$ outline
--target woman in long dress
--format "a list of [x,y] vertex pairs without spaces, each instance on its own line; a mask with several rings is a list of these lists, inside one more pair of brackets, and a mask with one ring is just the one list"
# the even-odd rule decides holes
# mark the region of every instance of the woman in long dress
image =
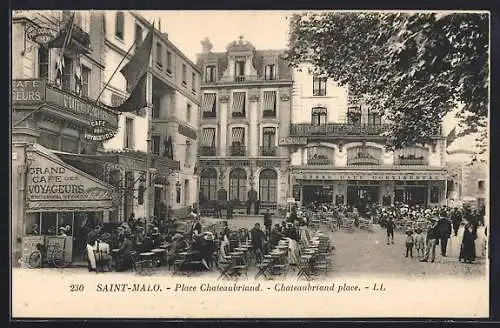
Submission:
[[475,260],[476,256],[475,241],[477,237],[476,228],[474,224],[469,220],[465,226],[464,230],[460,253],[459,261],[463,260],[465,264],[466,263],[471,263]]

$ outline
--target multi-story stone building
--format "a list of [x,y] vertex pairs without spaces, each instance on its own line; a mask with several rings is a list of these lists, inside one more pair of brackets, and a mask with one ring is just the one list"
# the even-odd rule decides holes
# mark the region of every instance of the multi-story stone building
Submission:
[[114,188],[104,180],[91,176],[62,160],[61,153],[69,156],[94,155],[104,150],[101,141],[88,139],[86,135],[93,121],[103,122],[112,130],[118,129],[118,115],[109,108],[96,100],[103,81],[102,71],[104,66],[101,56],[101,40],[102,20],[91,12],[43,11],[22,11],[13,13],[12,32],[12,127],[12,171],[11,201],[13,253],[16,259],[28,255],[36,243],[44,241],[44,236],[55,236],[59,227],[70,227],[68,233],[71,237],[66,240],[67,259],[82,254],[88,227],[98,222],[109,222],[111,214],[117,207],[113,195]]
[[[196,158],[198,115],[200,103],[200,71],[168,38],[168,34],[156,29],[144,18],[135,12],[117,11],[107,11],[103,13],[105,24],[104,59],[106,66],[104,71],[105,79],[110,81],[102,95],[104,102],[116,107],[126,99],[126,82],[123,76],[117,74],[109,80],[117,66],[130,49],[140,45],[150,30],[154,31],[150,70],[152,86],[149,90],[152,103],[152,118],[150,148],[152,155],[151,167],[156,170],[152,175],[152,182],[150,195],[154,214],[163,216],[166,207],[171,206],[174,215],[181,214],[196,201],[197,178],[194,174]],[[147,144],[147,132],[148,124],[146,116],[133,113],[125,113],[121,116],[120,127],[117,136],[105,144],[107,150],[117,152],[135,152],[139,161],[137,165],[145,167]],[[136,188],[135,195],[129,193],[125,200],[123,217],[127,217],[134,212],[137,217],[144,213],[143,207],[135,201],[140,188]],[[135,171],[125,180],[138,181],[142,190],[145,181],[141,177],[142,172]]]
[[208,39],[202,41],[203,51],[198,57],[198,65],[203,71],[203,78],[201,88],[203,94],[201,112],[199,155],[200,177],[200,202],[203,207],[212,208],[216,200],[231,200],[236,208],[243,210],[252,201],[258,200],[261,208],[276,209],[279,204],[285,206],[288,192],[288,149],[280,145],[279,140],[287,137],[290,118],[290,103],[292,80],[291,71],[283,58],[284,50],[256,50],[252,44],[240,37],[239,40],[229,43],[225,52],[212,52],[212,45]]
[[396,202],[423,204],[439,204],[445,201],[446,190],[445,159],[445,138],[437,132],[432,144],[424,147],[415,146],[393,152],[389,152],[384,149],[384,139],[381,135],[389,126],[378,113],[374,112],[360,102],[350,99],[347,88],[341,88],[331,80],[311,75],[308,69],[310,64],[304,63],[301,67],[293,72],[292,112],[291,116],[290,135],[286,141],[289,146],[291,161],[291,186],[293,197],[304,204],[315,201],[330,203],[356,205],[374,203],[389,205]]

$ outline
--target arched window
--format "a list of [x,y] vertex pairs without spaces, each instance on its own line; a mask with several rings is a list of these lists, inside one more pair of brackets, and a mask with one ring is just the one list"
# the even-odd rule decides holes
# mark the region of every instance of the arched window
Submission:
[[204,196],[207,200],[216,200],[217,184],[217,173],[215,169],[211,168],[205,170],[203,170],[201,175],[200,186],[200,191]]
[[230,181],[229,199],[232,200],[247,201],[247,178],[245,170],[241,168],[237,168],[232,170],[229,177]]
[[118,11],[116,12],[115,31],[115,36],[122,40],[124,39],[124,14],[122,11]]
[[277,203],[277,175],[275,171],[270,169],[264,169],[260,174],[259,180],[260,194],[260,202],[268,202]]

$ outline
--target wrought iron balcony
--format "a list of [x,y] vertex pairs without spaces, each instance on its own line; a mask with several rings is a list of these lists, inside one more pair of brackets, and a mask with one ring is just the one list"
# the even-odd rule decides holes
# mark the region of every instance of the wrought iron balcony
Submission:
[[348,158],[347,160],[347,164],[348,166],[355,165],[380,165],[380,160],[376,158],[366,157],[356,157],[352,158]]
[[264,146],[260,147],[260,155],[263,156],[276,156],[277,154],[277,147],[275,146]]
[[277,113],[276,112],[275,110],[264,110],[263,113],[263,117],[266,118],[275,118]]
[[388,130],[392,126],[389,124],[381,124],[377,125],[369,124],[353,124],[333,123],[316,126],[307,123],[305,124],[291,124],[290,129],[290,136],[348,136],[352,135],[356,136],[358,135],[362,136],[369,135],[377,136]]
[[216,112],[211,112],[203,111],[202,116],[202,118],[215,118],[217,117]]
[[232,117],[235,118],[244,118],[246,117],[246,113],[244,112],[232,112]]
[[246,147],[244,146],[229,146],[229,152],[228,152],[230,156],[246,156]]
[[323,165],[333,165],[333,161],[331,159],[327,158],[308,158],[307,163],[309,165],[316,165],[314,166]]
[[245,82],[245,76],[235,76],[234,78],[234,82]]
[[428,165],[428,161],[424,158],[417,158],[419,159],[413,158],[400,158],[396,160],[396,165]]
[[211,146],[202,146],[200,147],[199,148],[199,155],[202,156],[216,156],[216,148]]

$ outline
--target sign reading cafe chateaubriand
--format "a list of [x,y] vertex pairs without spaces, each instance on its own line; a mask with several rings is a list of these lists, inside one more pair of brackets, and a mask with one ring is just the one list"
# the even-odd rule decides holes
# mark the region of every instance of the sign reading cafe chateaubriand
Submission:
[[62,209],[66,208],[83,207],[108,208],[112,206],[111,202],[113,198],[113,190],[98,180],[84,174],[64,163],[57,162],[43,155],[34,152],[27,173],[27,185],[28,209],[53,208],[57,208]]

